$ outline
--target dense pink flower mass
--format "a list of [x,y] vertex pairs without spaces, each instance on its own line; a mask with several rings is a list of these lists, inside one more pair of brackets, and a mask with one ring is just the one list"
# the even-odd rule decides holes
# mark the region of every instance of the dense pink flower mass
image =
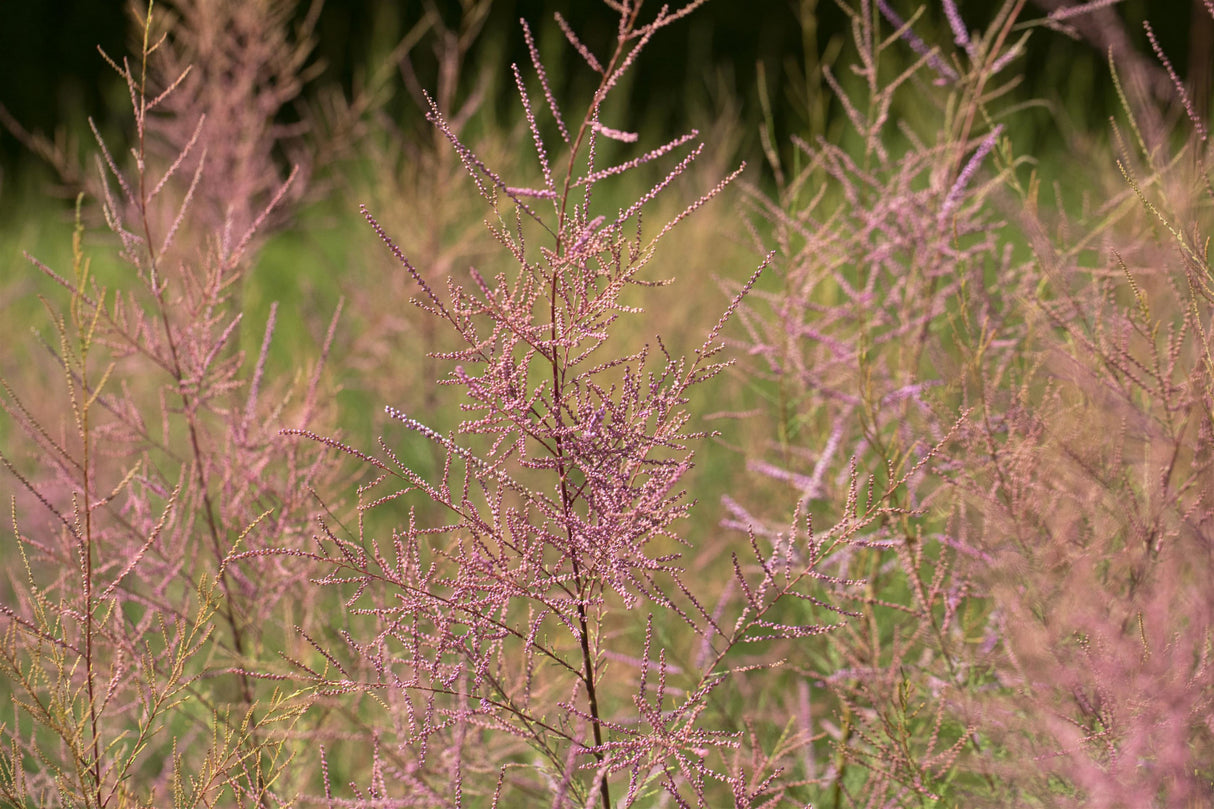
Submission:
[[[70,250],[59,260],[29,258],[45,286],[40,352],[2,366],[0,444],[12,516],[0,593],[0,804],[26,807],[837,807],[978,806],[1191,807],[1214,802],[1214,557],[1214,289],[1207,251],[1212,191],[1206,110],[1147,25],[1143,59],[1113,60],[1122,107],[1109,149],[1068,140],[1065,177],[1047,189],[1051,162],[1023,154],[1017,70],[1037,29],[1110,24],[1108,1],[1058,7],[1040,19],[1008,0],[979,28],[953,0],[914,10],[892,0],[839,3],[847,34],[804,67],[810,133],[779,145],[764,86],[763,171],[703,169],[720,147],[697,130],[656,139],[623,98],[645,58],[705,0],[663,5],[604,0],[607,37],[583,38],[559,13],[550,32],[521,22],[519,49],[531,62],[463,78],[491,0],[467,0],[455,21],[432,7],[392,52],[390,70],[357,78],[350,93],[305,94],[317,17],[286,0],[178,2],[137,13],[138,52],[109,62],[125,83],[134,127],[123,149],[97,138],[96,179],[81,179],[67,150],[4,121],[81,186]],[[311,205],[337,188],[369,198],[348,211],[359,227],[332,237]],[[385,99],[398,72],[429,125],[429,139],[404,134]],[[480,105],[503,87],[520,102],[514,133],[478,130]],[[815,2],[799,4],[807,44],[817,36]],[[559,45],[589,85],[555,69]]]

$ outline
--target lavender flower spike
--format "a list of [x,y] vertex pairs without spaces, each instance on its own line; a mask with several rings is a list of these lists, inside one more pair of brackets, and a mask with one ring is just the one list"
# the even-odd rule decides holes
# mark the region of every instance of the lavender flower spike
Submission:
[[1002,123],[995,127],[982,142],[960,173],[946,197],[938,218],[939,223],[946,222],[960,202],[965,190],[983,161],[993,148],[1003,129]]

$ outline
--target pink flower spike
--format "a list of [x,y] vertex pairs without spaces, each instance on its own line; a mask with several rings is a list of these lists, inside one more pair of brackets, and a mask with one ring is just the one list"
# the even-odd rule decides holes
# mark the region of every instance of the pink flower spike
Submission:
[[607,127],[601,124],[597,121],[593,121],[592,126],[595,131],[607,137],[623,142],[632,143],[638,141],[638,135],[635,133],[618,130]]
[[970,52],[971,42],[968,31],[956,5],[955,0],[942,0],[945,14],[954,36],[954,43]]

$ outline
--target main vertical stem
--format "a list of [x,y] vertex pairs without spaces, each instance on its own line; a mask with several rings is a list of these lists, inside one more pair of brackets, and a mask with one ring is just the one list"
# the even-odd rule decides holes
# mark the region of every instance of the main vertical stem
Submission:
[[[582,678],[586,688],[589,713],[591,717],[596,761],[601,765],[605,757],[601,750],[603,739],[596,685],[594,661],[589,638],[589,621],[586,609],[587,582],[583,581],[581,567],[574,546],[572,500],[568,488],[564,440],[558,430],[556,459],[562,499],[562,503],[578,601],[577,608],[582,659]],[[574,174],[574,164],[604,94],[611,85],[614,72],[624,54],[626,38],[624,31],[631,32],[637,23],[641,3],[637,2],[624,12],[625,16],[615,50],[602,73],[602,78],[590,106],[570,147],[569,160],[560,197],[556,235],[555,256],[560,256]],[[550,334],[554,413],[558,428],[562,421],[562,370],[558,360],[557,333],[557,316],[559,268],[553,265],[550,295]],[[605,773],[599,785],[602,809],[611,809],[611,800],[608,780]]]
[[82,304],[88,282],[88,265],[82,250],[83,228],[79,212],[84,195],[79,195],[76,202],[76,225],[72,240],[74,285],[70,309],[71,327],[75,332],[79,353],[79,377],[80,399],[76,400],[68,339],[67,324],[60,320],[59,329],[62,346],[62,360],[65,377],[74,408],[82,455],[81,478],[83,519],[76,522],[75,537],[79,545],[83,596],[84,659],[88,708],[88,726],[91,761],[89,772],[93,780],[93,797],[98,807],[103,806],[100,732],[96,688],[96,661],[94,655],[94,610],[93,593],[94,557],[91,511],[93,492],[90,412],[94,396],[89,380],[89,353],[98,313],[95,309],[89,321]]
[[[594,661],[589,642],[589,621],[586,608],[587,583],[583,581],[581,568],[574,545],[572,500],[568,487],[564,440],[559,433],[556,441],[557,455],[556,460],[560,486],[563,512],[576,588],[581,653],[582,657],[582,678],[587,691],[588,711],[592,721],[592,731],[596,750],[594,754],[597,762],[601,765],[604,759],[601,749],[603,741],[596,686]],[[552,347],[551,365],[553,378],[554,417],[559,427],[562,420],[562,388],[561,369],[558,361],[556,311],[559,271],[554,266],[551,287],[550,335]],[[603,809],[610,809],[611,803],[608,779],[604,776],[600,782],[600,796]]]
[[95,688],[96,673],[93,650],[94,610],[92,598],[93,556],[91,520],[91,463],[89,411],[92,395],[89,387],[87,363],[88,349],[87,343],[81,343],[81,397],[80,429],[82,442],[83,531],[80,540],[82,545],[84,586],[85,659],[89,710],[89,732],[91,737],[92,761],[91,771],[94,781],[95,797],[98,807],[103,806],[102,793],[100,739]]
[[[211,495],[207,472],[207,465],[199,434],[197,401],[189,394],[175,334],[164,295],[165,286],[159,274],[159,258],[152,236],[148,207],[150,194],[147,188],[146,144],[145,140],[148,108],[146,93],[152,6],[149,2],[145,21],[139,84],[139,103],[137,107],[138,206],[149,263],[149,280],[171,361],[170,371],[177,388],[186,420],[197,480],[203,504],[204,517],[216,562],[220,567],[219,582],[223,594],[222,611],[230,628],[238,664],[237,674],[242,698],[247,708],[251,752],[260,759],[261,745],[255,713],[255,694],[249,674],[244,668],[247,651],[244,639],[244,629],[233,602],[232,589],[224,564],[225,556],[216,506]],[[267,796],[261,768],[257,766],[256,784],[259,806],[268,807]]]
[[[584,603],[580,600],[577,606],[583,663],[583,677],[587,692],[589,712],[592,718],[592,729],[596,747],[601,748],[603,743],[593,663],[589,642],[588,622]],[[605,774],[600,783],[600,793],[603,809],[610,809],[611,805],[610,792],[608,780]],[[573,568],[580,595],[582,589],[579,567],[575,556]],[[595,758],[601,764],[604,757],[601,751],[595,751]]]

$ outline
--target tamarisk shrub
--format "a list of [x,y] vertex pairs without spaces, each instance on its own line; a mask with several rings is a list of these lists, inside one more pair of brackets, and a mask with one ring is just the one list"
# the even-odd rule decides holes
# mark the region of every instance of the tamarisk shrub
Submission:
[[[49,394],[29,396],[4,382],[0,405],[27,443],[0,456],[17,483],[11,500],[15,543],[5,551],[7,583],[0,621],[0,685],[14,713],[0,722],[0,802],[13,807],[271,806],[291,790],[287,730],[298,726],[303,695],[263,683],[272,653],[297,636],[285,627],[309,623],[306,603],[295,598],[307,577],[289,565],[245,567],[231,558],[234,550],[292,546],[307,539],[312,489],[334,470],[323,448],[284,441],[279,427],[316,425],[327,408],[319,373],[333,336],[331,324],[319,361],[292,387],[267,379],[277,311],[272,306],[251,358],[239,346],[242,312],[235,292],[253,264],[268,224],[294,196],[298,173],[282,176],[272,156],[280,135],[271,120],[295,90],[308,48],[285,34],[286,5],[180,4],[183,22],[169,35],[148,7],[138,20],[141,46],[134,60],[105,58],[122,78],[132,105],[134,128],[129,160],[98,137],[97,193],[112,236],[114,267],[95,271],[78,207],[70,273],[29,260],[68,294],[63,308],[45,300],[54,327],[45,348],[59,373]],[[234,26],[266,47],[226,66],[229,86],[221,100],[208,80],[196,83],[181,58],[213,40],[220,12],[238,16]],[[281,80],[263,85],[269,66]]]
[[[643,20],[640,3],[606,3],[617,14],[616,39],[607,55],[595,54],[558,15],[556,23],[599,83],[583,115],[571,126],[551,89],[529,26],[522,24],[535,76],[530,86],[517,66],[512,69],[538,159],[539,181],[525,187],[497,173],[464,144],[437,104],[430,107],[433,124],[447,137],[488,209],[486,226],[503,251],[504,270],[453,272],[438,289],[368,210],[366,220],[418,286],[417,307],[452,331],[462,347],[435,355],[448,368],[440,382],[459,391],[460,424],[447,435],[426,426],[424,415],[385,408],[391,421],[442,450],[441,470],[428,478],[409,463],[408,448],[381,437],[378,452],[367,452],[306,430],[288,430],[359,458],[375,474],[360,490],[356,526],[323,520],[316,550],[306,554],[324,570],[317,580],[343,592],[348,613],[341,620],[344,649],[314,637],[317,656],[298,661],[303,678],[336,702],[365,696],[375,710],[358,709],[373,748],[372,778],[349,799],[335,795],[336,772],[325,771],[326,798],[342,805],[513,806],[525,801],[554,806],[766,805],[792,795],[797,785],[780,780],[784,760],[805,742],[795,734],[775,749],[759,744],[781,732],[757,734],[723,708],[722,692],[780,661],[758,651],[741,656],[743,645],[802,639],[829,629],[840,617],[826,608],[811,619],[785,622],[784,601],[811,598],[801,588],[815,580],[816,557],[875,517],[858,503],[833,532],[815,537],[799,522],[774,545],[754,539],[734,556],[726,587],[689,578],[685,559],[707,547],[679,530],[691,504],[679,483],[692,465],[693,444],[705,438],[687,411],[688,391],[722,372],[721,330],[760,275],[756,270],[694,353],[682,357],[659,337],[624,351],[624,317],[642,314],[635,290],[668,282],[647,278],[664,235],[726,188],[738,169],[653,232],[642,225],[642,216],[705,149],[693,132],[608,165],[601,155],[639,144],[643,138],[604,119],[605,102],[641,53],[666,28],[701,5],[698,0]],[[613,208],[603,201],[610,181],[660,159],[675,161],[663,178],[629,205]]]
[[[1014,108],[998,103],[1016,77],[1004,77],[1020,54],[1023,0],[1001,3],[987,31],[971,32],[953,0],[939,3],[953,44],[934,48],[918,37],[924,10],[905,21],[886,0],[862,1],[850,8],[858,62],[853,81],[823,72],[857,136],[848,149],[828,140],[797,144],[804,170],[781,182],[779,199],[752,198],[777,239],[784,288],[776,295],[753,294],[739,313],[749,330],[754,375],[773,390],[778,434],[765,458],[751,457],[751,468],[790,490],[802,508],[830,518],[857,467],[906,486],[890,492],[900,510],[822,565],[822,572],[864,580],[859,596],[839,603],[859,616],[810,646],[801,673],[804,722],[830,758],[805,756],[802,765],[833,806],[1196,806],[1210,803],[1212,610],[1204,575],[1211,562],[1211,287],[1208,255],[1210,160],[1207,125],[1147,26],[1147,35],[1192,129],[1183,137],[1169,131],[1152,98],[1118,83],[1130,126],[1115,124],[1110,190],[1077,219],[1049,208],[1037,176],[1022,184],[1007,133]],[[900,88],[937,104],[939,115],[924,127],[895,103]],[[779,529],[731,499],[728,526],[776,537]],[[1077,159],[1060,186],[1100,185]],[[894,48],[918,54],[900,73],[882,65]],[[1036,28],[1097,9],[1092,3],[1049,14]]]
[[964,494],[967,543],[982,563],[978,580],[992,597],[994,622],[1003,640],[997,671],[1005,688],[980,695],[984,729],[1008,751],[1007,759],[989,764],[1005,785],[1003,805],[1183,807],[1209,805],[1214,798],[1214,665],[1214,600],[1208,582],[1214,544],[1214,336],[1211,332],[1214,297],[1208,251],[1212,189],[1208,125],[1147,25],[1148,40],[1174,85],[1183,127],[1171,132],[1155,103],[1123,88],[1133,71],[1112,64],[1125,115],[1114,120],[1110,172],[1121,185],[1081,217],[1050,216],[1031,203],[1020,218],[1036,259],[1038,287],[1026,316],[1034,323],[1024,351],[1035,362],[982,370],[976,418],[967,430],[954,478]]
[[[804,778],[818,785],[818,805],[882,807],[946,803],[962,792],[991,790],[992,782],[980,775],[987,746],[975,732],[968,697],[991,682],[980,647],[986,638],[987,609],[958,558],[963,546],[951,515],[953,491],[939,472],[957,461],[947,453],[967,423],[969,379],[977,366],[996,373],[1015,359],[1023,335],[1014,306],[1026,288],[1026,265],[1008,247],[1011,229],[996,205],[1008,154],[998,102],[1018,80],[1012,67],[1024,48],[1016,31],[1023,2],[1002,2],[988,30],[970,32],[950,1],[943,4],[954,41],[944,49],[929,47],[887,2],[841,3],[852,35],[845,69],[821,68],[821,89],[841,109],[840,132],[810,140],[794,137],[792,161],[767,150],[777,187],[775,196],[748,188],[756,241],[774,240],[776,285],[753,293],[738,313],[747,333],[745,378],[767,394],[765,444],[748,451],[747,467],[803,510],[828,523],[845,515],[857,472],[868,476],[889,507],[872,529],[822,562],[822,572],[864,582],[860,588],[829,593],[835,605],[857,615],[838,631],[806,643],[793,658],[782,688],[801,695],[791,705],[815,746],[798,762]],[[763,506],[727,496],[725,527],[776,536],[783,528]],[[764,487],[746,492],[757,500]]]

